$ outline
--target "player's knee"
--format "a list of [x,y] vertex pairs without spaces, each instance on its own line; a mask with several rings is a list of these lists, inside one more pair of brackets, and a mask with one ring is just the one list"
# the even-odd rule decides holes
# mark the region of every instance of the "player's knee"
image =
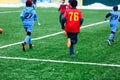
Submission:
[[77,40],[75,39],[73,40],[71,40],[71,42],[73,45],[77,43]]
[[31,32],[27,32],[27,35],[31,36]]
[[115,32],[111,31],[112,34],[115,34]]

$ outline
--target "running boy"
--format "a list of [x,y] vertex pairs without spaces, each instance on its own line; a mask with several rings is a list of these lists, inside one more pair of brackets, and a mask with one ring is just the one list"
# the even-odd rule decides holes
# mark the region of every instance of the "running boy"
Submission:
[[72,0],[68,0],[68,3],[66,7],[68,9],[72,8],[71,4],[70,6],[70,1]]
[[[78,34],[80,31],[80,26],[82,25],[83,21],[82,12],[76,8],[77,4],[78,4],[77,0],[71,0],[70,2],[70,6],[71,4],[72,8],[67,10],[66,11],[63,16],[62,23],[62,28],[67,32],[68,42],[67,47],[69,48],[70,52],[70,57],[74,57],[74,45],[77,43],[78,39]],[[65,22],[66,24],[64,27]]]
[[105,20],[109,17],[110,17],[110,21],[109,22],[111,29],[111,33],[107,41],[108,45],[110,46],[111,45],[111,41],[114,42],[114,40],[116,32],[118,25],[119,20],[120,22],[120,13],[118,11],[118,6],[114,6],[113,9],[114,10],[110,12],[105,16]]
[[30,49],[33,48],[32,40],[31,39],[31,35],[34,25],[34,20],[39,24],[37,25],[41,24],[38,22],[38,18],[36,13],[32,6],[32,1],[31,0],[27,0],[26,2],[26,6],[21,13],[20,16],[21,19],[25,30],[27,34],[23,43],[22,44],[22,50],[25,51],[26,51],[26,44],[29,44],[29,47]]
[[32,5],[35,10],[37,0],[32,0],[33,4]]
[[60,6],[58,10],[60,14],[59,17],[59,21],[61,25],[61,20],[63,15],[66,10],[66,6],[67,6],[65,2],[65,0],[62,0],[62,4],[61,2]]

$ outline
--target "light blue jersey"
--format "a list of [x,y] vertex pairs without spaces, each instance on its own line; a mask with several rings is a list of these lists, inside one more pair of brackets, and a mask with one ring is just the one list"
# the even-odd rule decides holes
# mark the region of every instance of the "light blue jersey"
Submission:
[[34,21],[37,21],[38,23],[38,18],[36,13],[34,9],[32,8],[34,7],[25,7],[22,12],[21,11],[20,17],[23,23],[24,29],[25,27],[26,32],[32,32],[34,25]]
[[110,46],[111,45],[111,41],[114,42],[114,40],[116,33],[118,25],[118,22],[120,22],[120,13],[118,11],[118,6],[113,6],[113,11],[110,12],[106,15],[105,20],[109,17],[110,17],[110,19],[109,23],[111,28],[111,32],[109,38],[107,40],[108,45]]
[[118,28],[118,23],[120,19],[120,13],[116,11],[113,11],[109,13],[110,15],[110,21],[111,31],[116,32],[117,26]]
[[33,47],[31,36],[33,28],[34,28],[34,21],[36,21],[39,26],[41,24],[38,22],[38,18],[34,8],[34,5],[33,5],[31,0],[27,0],[25,4],[26,4],[26,6],[22,11],[20,15],[20,17],[22,21],[24,28],[26,32],[26,36],[23,43],[22,44],[22,50],[25,51],[26,51],[26,44],[29,44],[29,48],[32,49]]

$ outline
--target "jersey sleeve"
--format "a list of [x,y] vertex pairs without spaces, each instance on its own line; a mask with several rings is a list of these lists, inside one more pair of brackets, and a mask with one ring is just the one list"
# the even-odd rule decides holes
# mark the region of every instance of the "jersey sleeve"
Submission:
[[106,14],[106,18],[108,18],[111,14],[111,12],[110,12]]
[[34,12],[34,22],[35,20],[38,24],[39,20],[38,22],[38,17],[35,11]]
[[63,16],[65,19],[67,16],[67,10],[66,10]]
[[80,13],[79,16],[80,19],[83,18],[82,12],[80,11],[78,12]]
[[120,14],[119,12],[119,17],[118,21],[120,22]]
[[21,20],[23,21],[24,19],[24,10],[23,10],[20,15]]

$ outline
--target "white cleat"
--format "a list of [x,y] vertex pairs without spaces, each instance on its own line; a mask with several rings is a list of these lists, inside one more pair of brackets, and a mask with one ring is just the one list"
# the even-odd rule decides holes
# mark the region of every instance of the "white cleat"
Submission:
[[111,43],[108,39],[107,42],[110,47],[111,45]]

